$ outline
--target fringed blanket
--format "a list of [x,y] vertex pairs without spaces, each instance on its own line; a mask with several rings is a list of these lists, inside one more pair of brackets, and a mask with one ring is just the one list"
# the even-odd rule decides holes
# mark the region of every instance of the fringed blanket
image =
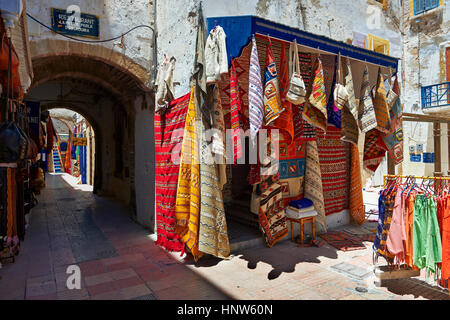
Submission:
[[314,206],[318,214],[316,219],[317,223],[321,225],[323,231],[326,232],[327,229],[326,224],[325,208],[324,201],[324,197],[322,185],[321,168],[320,169],[319,155],[316,141],[308,141],[306,144],[306,156],[305,181],[304,192],[305,198],[309,199],[314,202]]
[[317,143],[319,155],[325,208],[326,215],[336,213],[348,208],[349,169],[349,155],[348,144],[347,144],[341,140],[341,131],[333,126],[328,126],[326,134],[324,133],[318,133],[318,138]]
[[314,79],[312,83],[311,94],[310,94],[307,102],[305,103],[303,113],[303,117],[307,122],[313,126],[321,129],[324,131],[326,130],[327,120],[327,108],[326,110],[327,101],[326,90],[322,64],[319,58],[316,63],[316,67],[314,73]]
[[271,125],[271,123],[277,119],[284,110],[281,104],[280,94],[279,87],[276,65],[274,58],[270,41],[266,48],[266,54],[264,76],[264,110],[265,108],[264,121],[265,125]]
[[358,118],[359,126],[362,132],[366,133],[371,130],[377,128],[377,120],[372,99],[368,70],[367,66],[365,66],[361,87],[360,95],[360,101]]
[[378,76],[378,80],[374,98],[373,102],[377,123],[377,128],[380,132],[385,133],[389,133],[390,123],[390,118],[388,106],[386,99],[386,91],[383,77],[381,73],[381,69],[379,69]]
[[196,261],[201,255],[198,249],[198,231],[200,207],[200,176],[198,136],[198,130],[197,126],[201,118],[199,107],[196,103],[195,92],[195,86],[193,86],[190,97],[183,139],[181,152],[180,171],[178,181],[175,212],[176,214],[176,231],[189,249]]
[[261,195],[259,214],[259,220],[260,226],[264,233],[265,239],[268,246],[271,247],[277,242],[287,236],[288,232],[288,228],[287,228],[285,212],[281,205],[282,197],[281,185],[274,183],[264,192]]
[[376,129],[372,129],[372,130],[366,133],[365,136],[364,148],[363,165],[366,169],[374,173],[383,160],[384,159],[387,148],[383,140],[380,132]]
[[175,210],[177,186],[179,170],[180,145],[182,141],[190,94],[189,93],[171,102],[166,112],[162,114],[155,112],[155,160],[156,164],[155,177],[156,192],[155,190],[157,244],[171,251],[183,252],[184,244],[175,230]]
[[351,155],[350,158],[350,178],[349,201],[349,207],[351,216],[355,222],[361,225],[365,222],[365,217],[363,197],[362,186],[362,182],[360,162],[360,157],[358,149],[358,146],[354,144],[350,144]]

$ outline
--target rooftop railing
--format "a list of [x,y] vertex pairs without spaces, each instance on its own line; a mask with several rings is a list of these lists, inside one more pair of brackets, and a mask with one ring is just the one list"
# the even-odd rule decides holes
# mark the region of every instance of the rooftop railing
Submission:
[[438,107],[450,106],[450,82],[445,82],[443,83],[427,86],[422,87],[421,90],[422,109],[426,109]]

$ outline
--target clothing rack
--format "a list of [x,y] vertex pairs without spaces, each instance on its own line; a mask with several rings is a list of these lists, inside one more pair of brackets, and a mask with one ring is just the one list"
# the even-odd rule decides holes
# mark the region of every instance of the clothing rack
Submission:
[[404,175],[384,175],[383,180],[383,185],[386,185],[386,180],[390,178],[412,178],[426,180],[444,180],[449,181],[450,179],[450,177],[446,177],[428,176],[418,176],[408,175],[410,176]]

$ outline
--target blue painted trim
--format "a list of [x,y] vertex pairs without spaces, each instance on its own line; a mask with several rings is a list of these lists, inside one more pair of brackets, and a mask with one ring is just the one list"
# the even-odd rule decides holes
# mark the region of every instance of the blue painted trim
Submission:
[[213,17],[207,18],[208,32],[212,30],[216,23],[224,29],[226,36],[227,53],[234,58],[239,56],[244,46],[248,44],[252,35],[256,33],[291,42],[296,39],[298,44],[335,54],[339,53],[343,56],[364,61],[386,67],[391,67],[396,71],[398,67],[398,61],[399,59],[369,50],[353,46],[346,43],[322,36],[314,34],[280,24],[254,16],[233,16],[229,17]]

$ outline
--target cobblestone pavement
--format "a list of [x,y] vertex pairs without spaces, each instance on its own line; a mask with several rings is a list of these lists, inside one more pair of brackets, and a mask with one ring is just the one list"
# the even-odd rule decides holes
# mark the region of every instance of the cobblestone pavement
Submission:
[[[154,244],[155,237],[131,219],[125,206],[110,199],[99,197],[69,184],[59,175],[48,175],[45,188],[39,197],[39,205],[32,210],[28,231],[15,263],[5,263],[0,271],[0,299],[134,299],[138,300],[169,299],[339,299],[351,300],[449,299],[448,292],[428,283],[423,277],[395,280],[380,288],[374,286],[370,243],[366,242],[367,249],[348,252],[338,251],[327,244],[321,247],[300,247],[288,240],[278,243],[272,249],[261,247],[239,251],[229,261],[212,258],[202,260],[196,265],[189,257],[183,258],[178,254],[168,253]],[[74,264],[80,266],[82,277],[81,289],[69,290],[66,285],[68,266]]]

